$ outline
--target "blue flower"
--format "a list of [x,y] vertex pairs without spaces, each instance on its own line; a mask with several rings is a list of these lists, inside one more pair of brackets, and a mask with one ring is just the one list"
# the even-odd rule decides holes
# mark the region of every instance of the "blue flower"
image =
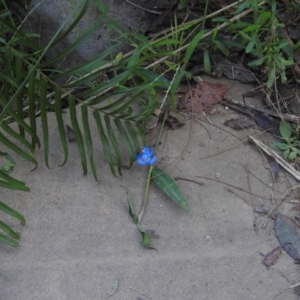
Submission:
[[138,164],[143,165],[153,165],[157,160],[156,156],[154,156],[154,152],[151,148],[147,147],[144,147],[140,154],[136,156],[136,157]]

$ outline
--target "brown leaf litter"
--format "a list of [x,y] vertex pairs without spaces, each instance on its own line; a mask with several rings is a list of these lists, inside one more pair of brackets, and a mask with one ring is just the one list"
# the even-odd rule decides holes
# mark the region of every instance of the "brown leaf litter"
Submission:
[[213,83],[206,81],[201,81],[194,87],[188,90],[185,94],[183,98],[180,102],[178,108],[185,111],[190,112],[199,113],[222,101],[223,97],[232,86],[221,82],[217,82]]

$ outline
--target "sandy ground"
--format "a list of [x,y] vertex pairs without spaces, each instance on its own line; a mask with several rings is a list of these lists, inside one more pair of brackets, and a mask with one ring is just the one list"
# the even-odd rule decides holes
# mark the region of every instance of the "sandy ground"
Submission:
[[[274,232],[274,221],[253,211],[262,204],[270,210],[278,201],[270,202],[272,196],[278,199],[295,182],[281,170],[276,186],[277,194],[269,186],[272,182],[266,160],[256,148],[240,141],[232,133],[246,141],[248,136],[259,133],[255,128],[239,132],[231,130],[223,125],[224,121],[238,114],[230,110],[226,111],[223,106],[216,106],[217,111],[208,117],[215,126],[210,125],[203,116],[197,116],[198,121],[190,121],[179,130],[165,130],[158,153],[158,165],[173,177],[177,176],[203,182],[204,186],[179,179],[178,184],[191,209],[191,214],[186,213],[170,200],[155,186],[151,187],[148,206],[142,224],[145,229],[154,229],[160,237],[151,241],[158,251],[145,249],[141,246],[139,234],[128,213],[125,187],[129,188],[136,208],[140,208],[146,180],[146,169],[136,164],[129,170],[124,170],[121,178],[113,177],[103,158],[101,145],[95,145],[95,157],[101,182],[95,182],[91,173],[83,177],[76,144],[70,144],[69,162],[63,167],[57,166],[61,161],[60,147],[54,117],[50,115],[51,155],[51,170],[47,169],[43,161],[43,153],[40,149],[35,155],[41,165],[34,171],[29,163],[18,160],[15,175],[18,179],[25,181],[31,189],[30,193],[19,192],[1,189],[1,201],[12,206],[26,217],[27,222],[25,228],[2,213],[0,217],[21,233],[20,247],[14,249],[1,244],[0,283],[0,300],[16,300],[53,299],[57,300],[106,299],[115,284],[119,283],[115,294],[108,299],[121,300],[129,299],[144,300],[150,299],[161,300],[215,300],[219,299],[238,300],[254,299],[265,300],[298,300],[297,291],[289,287],[300,281],[299,268],[287,254],[283,254],[275,265],[268,270],[262,263],[262,257],[258,252],[267,253],[279,245]],[[239,100],[242,93],[252,88],[236,83],[228,94]],[[291,204],[284,203],[279,210],[294,216]],[[220,182],[227,183],[252,192],[254,196]],[[153,132],[149,137],[151,144],[156,140]],[[262,182],[246,171],[245,167],[258,177]],[[215,181],[195,177],[196,175],[214,179]]]

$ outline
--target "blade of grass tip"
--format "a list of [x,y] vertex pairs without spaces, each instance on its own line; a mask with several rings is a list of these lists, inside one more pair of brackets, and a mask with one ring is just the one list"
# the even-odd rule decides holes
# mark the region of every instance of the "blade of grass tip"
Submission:
[[1,185],[2,184],[6,185],[4,186],[10,189],[14,189],[21,190],[29,192],[30,190],[26,185],[25,183],[14,178],[7,174],[1,170],[0,171],[0,177],[4,179],[6,181],[4,182],[1,181]]
[[57,86],[55,89],[54,99],[55,97],[55,112],[58,128],[60,139],[64,154],[64,159],[61,165],[59,166],[62,166],[67,162],[68,158],[68,148],[67,139],[62,116],[63,115],[61,99],[61,92],[59,88]]
[[18,247],[19,243],[16,240],[12,239],[1,233],[0,234],[0,242],[2,242],[7,245],[10,246],[14,247]]
[[8,236],[15,239],[19,239],[20,238],[20,234],[11,229],[8,225],[0,220],[0,229],[4,231],[4,232],[8,234]]
[[22,215],[18,212],[2,202],[1,200],[0,202],[0,210],[1,210],[5,213],[17,219],[21,222],[22,225],[25,225],[26,221],[23,215]]
[[38,164],[35,158],[34,158],[15,144],[8,139],[1,133],[0,134],[0,142],[10,149],[16,153],[20,156],[28,161],[32,162],[35,166],[34,170],[36,168]]
[[69,96],[68,100],[70,112],[70,117],[73,129],[74,132],[76,136],[76,140],[78,147],[79,152],[81,160],[82,168],[85,176],[87,173],[87,165],[85,149],[83,141],[83,137],[80,129],[78,124],[77,117],[75,102],[74,98],[71,96]]
[[111,171],[114,176],[117,176],[115,172],[115,166],[111,152],[111,148],[110,147],[109,142],[105,134],[103,126],[99,112],[95,110],[93,113],[94,118],[97,125],[98,130],[102,144],[103,148],[104,155],[107,160],[109,164],[110,168]]
[[152,170],[152,178],[158,187],[171,199],[187,212],[190,213],[190,210],[188,205],[180,190],[173,179],[166,173],[163,170],[156,168]]
[[47,111],[46,107],[47,97],[47,89],[48,85],[46,80],[44,78],[42,81],[41,79],[40,94],[39,102],[40,106],[41,118],[43,137],[44,151],[44,157],[47,168],[51,168],[49,166],[49,132],[48,128]]
[[110,122],[110,118],[108,115],[104,115],[104,117],[106,128],[109,138],[110,141],[114,149],[115,155],[116,164],[118,169],[119,175],[122,176],[121,167],[121,158],[120,149],[112,127]]
[[184,59],[184,62],[187,64],[189,62],[190,58],[193,53],[195,49],[198,45],[200,41],[204,35],[207,31],[208,30],[202,30],[198,33],[197,33],[187,48]]
[[82,119],[84,131],[86,142],[87,149],[87,153],[92,171],[94,178],[97,181],[99,181],[97,175],[97,173],[94,161],[93,154],[93,144],[91,134],[90,125],[89,127],[88,110],[87,105],[82,105],[81,107],[82,115]]

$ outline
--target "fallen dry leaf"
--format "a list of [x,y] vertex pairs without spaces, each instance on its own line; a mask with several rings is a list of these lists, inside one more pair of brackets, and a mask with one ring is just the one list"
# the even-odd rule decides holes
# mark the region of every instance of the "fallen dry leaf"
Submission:
[[268,159],[270,170],[275,181],[277,180],[278,175],[280,168],[278,163],[275,158],[275,157],[270,155],[269,157],[268,155]]
[[76,141],[76,137],[75,133],[73,129],[67,125],[66,124],[67,133],[67,137],[69,142],[71,142]]
[[264,256],[263,263],[267,268],[268,269],[277,262],[278,259],[281,254],[282,250],[282,246],[281,245],[275,248],[267,254]]
[[219,82],[213,83],[206,81],[200,81],[196,86],[191,89],[187,91],[184,97],[179,105],[179,109],[185,110],[189,112],[199,113],[216,104],[220,102],[232,85],[230,86],[227,84],[221,83]]
[[244,116],[235,119],[231,118],[231,119],[226,121],[224,124],[226,126],[231,128],[232,129],[240,130],[241,129],[247,128],[254,125],[255,123],[250,119]]

